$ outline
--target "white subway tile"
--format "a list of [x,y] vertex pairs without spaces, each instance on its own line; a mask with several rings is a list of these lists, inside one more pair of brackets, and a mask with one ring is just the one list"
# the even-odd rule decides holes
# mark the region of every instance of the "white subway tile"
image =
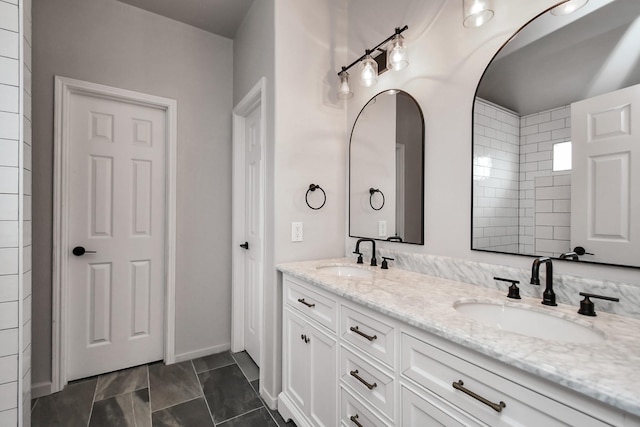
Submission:
[[23,303],[23,325],[30,321],[32,312],[31,309],[31,296],[28,296],[24,298]]
[[560,226],[555,226],[557,227],[553,227],[554,231],[553,234],[553,238],[556,240],[563,240],[565,241],[570,240],[570,227]]
[[24,328],[22,329],[23,333],[23,350],[31,343],[31,339],[32,333],[31,327],[27,328]]
[[10,410],[8,409],[16,408],[18,403],[17,392],[17,383],[13,382],[0,385],[0,411]]
[[9,382],[13,382],[17,381],[18,377],[18,360],[17,355],[11,355],[0,358],[0,385]]
[[15,113],[0,112],[0,139],[8,139],[19,140],[19,115]]
[[545,113],[540,113],[531,115],[526,117],[526,124],[527,126],[541,123],[550,121],[551,120],[551,116],[550,112],[543,112]]
[[23,219],[26,221],[30,221],[32,218],[32,196],[25,195],[23,198],[23,208],[24,212]]
[[32,194],[32,175],[31,171],[27,170],[23,170],[23,191],[24,195],[28,195],[31,196]]
[[19,59],[19,34],[16,32],[4,30],[0,28],[0,56],[2,56],[15,59]]
[[0,111],[10,112],[15,113],[19,113],[19,95],[20,91],[19,87],[2,84],[0,84]]
[[570,226],[570,214],[566,213],[538,213],[535,217],[535,222],[536,226],[544,225],[549,226]]
[[9,302],[0,303],[0,330],[4,329],[17,328],[18,326],[18,311],[19,301]]
[[6,275],[0,276],[0,302],[17,301],[19,297],[19,278],[17,274],[13,275]]
[[31,45],[32,45],[32,24],[30,20],[29,19],[25,19],[23,20],[24,24],[24,37],[26,44]]
[[30,95],[23,92],[23,112],[25,119],[27,119],[31,121],[32,113],[32,99]]
[[563,107],[558,109],[551,111],[551,118],[552,120],[556,120],[566,118],[571,116],[571,111],[570,107]]
[[[31,383],[30,378],[31,364],[32,346],[30,342],[23,352],[23,373],[24,377],[29,376],[29,381],[24,383],[27,386],[24,388],[30,389],[30,385]],[[31,328],[31,323],[29,322],[24,326]]]
[[27,119],[26,119],[24,120],[23,121],[23,139],[25,143],[31,146],[32,144],[32,134],[31,121]]
[[551,153],[548,151],[541,151],[543,152],[538,152],[528,153],[526,156],[526,162],[535,162],[545,160],[550,160],[551,158]]
[[561,119],[552,121],[548,122],[542,123],[538,126],[541,132],[546,131],[550,131],[559,129],[563,129],[565,126],[565,121],[564,119]]
[[536,199],[540,200],[551,199],[571,199],[571,186],[556,186],[554,187],[541,187],[536,189]]
[[18,274],[18,248],[0,248],[0,275],[9,275]]
[[525,126],[520,129],[520,136],[527,136],[531,135],[536,134],[539,132],[537,123],[536,125]]
[[0,331],[0,357],[8,355],[18,354],[18,328],[1,330]]
[[[552,137],[552,132],[541,132],[539,133],[526,136],[526,142],[527,144],[544,142],[550,141]],[[555,132],[560,132],[558,131],[552,131]],[[560,130],[563,131],[565,130]],[[537,151],[537,146],[536,149]]]
[[[14,408],[9,410],[0,412],[0,425],[3,426],[16,426],[18,422],[17,410],[18,409]],[[16,384],[16,388],[17,390],[17,386]]]
[[553,240],[540,239],[536,239],[535,243],[536,247],[536,252],[547,252],[555,254],[560,253],[568,252],[570,249],[569,242],[565,241]]
[[571,138],[571,129],[569,128],[565,128],[563,129],[553,130],[551,135],[551,139]]
[[570,185],[571,183],[571,174],[562,174],[558,175],[554,175],[554,185],[559,186],[566,185]]
[[553,177],[551,176],[539,176],[541,177],[536,177],[534,181],[535,183],[535,187],[548,187],[553,186]]
[[28,246],[32,245],[32,221],[23,221],[23,245]]
[[0,221],[0,247],[18,247],[19,241],[19,221]]
[[19,144],[17,140],[0,139],[0,166],[6,166],[17,167],[19,162]]
[[0,166],[0,193],[7,194],[18,194],[19,188],[19,169],[16,167],[10,167]]
[[23,273],[31,270],[32,268],[32,246],[25,246],[23,249]]
[[0,83],[9,85],[18,86],[19,84],[19,61],[16,59],[8,58],[4,57],[0,57]]
[[553,212],[562,213],[572,212],[571,211],[571,201],[569,200],[553,200]]
[[19,32],[19,21],[18,6],[14,4],[10,4],[0,0],[0,29],[6,30],[14,32]]
[[31,146],[26,143],[22,142],[23,152],[23,159],[24,169],[31,171],[32,169],[32,151]]
[[23,296],[26,297],[32,294],[32,272],[30,271],[23,274]]
[[23,70],[24,82],[24,86],[23,88],[26,93],[30,95],[32,94],[32,74],[30,70],[24,64]]
[[553,200],[540,200],[536,201],[535,206],[536,213],[547,213],[554,212],[553,207]]

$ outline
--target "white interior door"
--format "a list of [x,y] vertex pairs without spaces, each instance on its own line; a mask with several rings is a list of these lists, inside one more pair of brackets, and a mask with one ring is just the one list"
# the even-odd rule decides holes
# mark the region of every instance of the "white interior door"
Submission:
[[245,349],[255,362],[259,365],[261,348],[260,337],[260,328],[262,316],[261,291],[263,256],[262,249],[263,211],[262,154],[263,150],[261,144],[261,106],[257,105],[245,119],[245,181],[245,234],[248,247],[245,253],[244,274],[245,284],[244,319]]
[[640,169],[640,131],[640,84],[572,104],[572,146],[571,235],[572,246],[582,246],[594,256],[585,255],[587,260],[632,265],[637,264],[640,247]]
[[[164,248],[165,206],[165,152],[167,121],[165,110],[114,100],[72,93],[69,105],[69,174],[68,260],[69,270],[67,328],[67,379],[72,380],[163,359],[165,268]],[[72,254],[73,247],[84,247],[88,253],[78,256]]]

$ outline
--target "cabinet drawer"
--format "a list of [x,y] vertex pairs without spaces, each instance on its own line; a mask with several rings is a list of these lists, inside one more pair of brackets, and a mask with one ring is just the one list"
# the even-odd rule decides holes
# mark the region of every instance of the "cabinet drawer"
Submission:
[[362,350],[368,355],[374,357],[392,369],[395,367],[395,328],[381,320],[372,317],[362,312],[343,305],[341,308],[341,323],[340,325],[342,338]]
[[359,425],[363,427],[388,427],[392,425],[385,421],[376,415],[363,403],[348,391],[341,387],[340,389],[341,395],[341,404],[340,415],[341,425],[344,427],[359,427]]
[[364,360],[344,347],[341,347],[340,352],[341,381],[349,386],[366,401],[392,419],[394,418],[394,410],[395,394],[394,377],[384,372],[382,368],[379,368]]
[[285,276],[284,281],[284,300],[286,304],[335,332],[337,321],[337,305],[335,300],[321,294]]
[[448,404],[432,394],[424,392],[419,395],[402,384],[401,389],[401,419],[399,425],[406,427],[418,427],[435,426],[439,425],[451,427],[486,427],[486,424],[482,423]]
[[[549,427],[554,426],[565,426],[567,422],[572,425],[600,427],[608,425],[573,409],[456,357],[414,337],[403,333],[401,339],[401,374],[459,408],[493,427],[501,426],[532,425]],[[452,384],[461,381],[459,385],[485,399],[486,404],[461,390],[454,388]],[[499,412],[488,405],[489,402],[499,407],[501,401],[506,405]]]

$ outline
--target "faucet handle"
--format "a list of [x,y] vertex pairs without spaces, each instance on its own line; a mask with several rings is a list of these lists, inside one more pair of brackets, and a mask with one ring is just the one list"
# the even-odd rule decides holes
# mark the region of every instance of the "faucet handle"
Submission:
[[357,262],[357,264],[363,264],[363,257],[361,252],[355,251],[353,253],[358,255]]
[[383,261],[382,262],[381,269],[388,269],[388,262],[386,261],[390,260],[393,261],[394,259],[395,258],[386,257],[382,257]]
[[619,302],[619,298],[600,295],[582,292],[578,294],[585,297],[580,303],[580,308],[577,313],[588,316],[596,316],[596,311],[595,313],[594,305],[590,298],[594,298],[606,300],[608,301]]
[[521,299],[519,292],[519,289],[517,285],[521,281],[509,279],[497,277],[494,277],[494,280],[507,282],[511,283],[507,297],[509,298],[516,299]]

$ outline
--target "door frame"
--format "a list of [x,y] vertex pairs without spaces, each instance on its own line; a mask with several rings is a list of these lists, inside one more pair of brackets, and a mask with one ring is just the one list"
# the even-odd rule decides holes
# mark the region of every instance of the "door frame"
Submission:
[[68,255],[69,241],[68,236],[69,226],[68,221],[70,182],[68,170],[70,161],[69,120],[71,95],[78,94],[135,104],[164,110],[166,115],[165,172],[165,241],[164,328],[164,362],[170,364],[175,362],[175,300],[176,236],[176,165],[177,143],[177,104],[176,100],[59,76],[55,76],[54,159],[53,206],[53,237],[52,330],[52,392],[61,391],[67,383],[68,329],[68,306],[69,276]]
[[[264,366],[264,317],[265,235],[266,147],[266,78],[262,77],[258,82],[233,109],[233,161],[232,184],[232,281],[232,321],[231,350],[235,352],[245,350],[244,328],[245,324],[245,285],[242,279],[244,275],[245,259],[243,251],[238,245],[245,239],[245,125],[247,116],[259,105],[261,109],[260,140],[263,166],[260,174],[262,201],[258,212],[261,217],[262,267],[258,285],[259,293],[258,298],[260,310],[259,316],[260,322],[259,328],[260,356],[259,365]],[[260,384],[263,384],[264,369],[260,369]]]

